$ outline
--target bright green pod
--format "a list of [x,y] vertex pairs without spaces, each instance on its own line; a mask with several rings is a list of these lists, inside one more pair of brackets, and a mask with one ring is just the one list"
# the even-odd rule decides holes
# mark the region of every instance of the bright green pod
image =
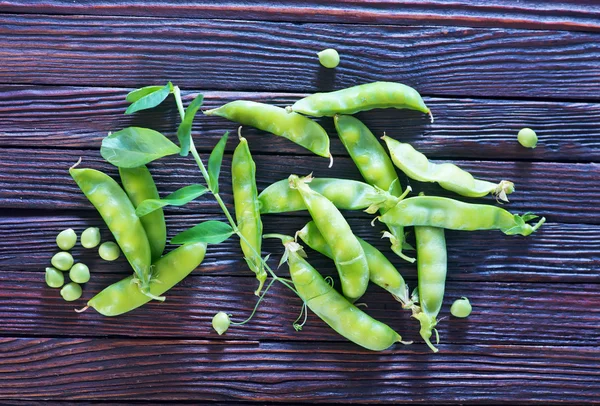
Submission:
[[508,235],[519,234],[525,236],[532,234],[546,221],[543,217],[533,226],[525,222],[538,217],[529,213],[519,216],[499,207],[490,205],[470,204],[448,198],[431,196],[417,196],[400,201],[395,207],[379,217],[380,221],[387,224],[405,226],[425,226],[464,231],[487,230],[499,230]]
[[[391,293],[394,297],[402,303],[403,307],[410,308],[412,303],[405,281],[398,271],[388,259],[377,249],[373,246],[357,236],[357,238],[365,253],[369,269],[369,277],[370,281]],[[332,259],[333,259],[333,254],[329,246],[312,220],[296,233],[296,237],[300,238],[312,249]]]
[[421,311],[413,315],[418,319],[421,325],[420,334],[426,343],[435,353],[439,351],[431,342],[432,331],[436,331],[436,337],[438,332],[434,329],[437,324],[437,316],[441,308],[444,296],[446,275],[447,271],[447,255],[444,231],[443,229],[434,227],[423,227],[417,226],[415,230],[417,249],[418,289],[419,302]]
[[[331,178],[314,178],[310,184],[311,189],[321,194],[331,201],[340,210],[360,210],[369,209],[370,212],[381,206],[392,208],[399,200],[387,192],[360,181]],[[299,192],[290,188],[288,179],[284,179],[270,185],[259,194],[260,209],[262,214],[278,213],[308,210]]]
[[[160,197],[155,183],[150,172],[146,166],[142,166],[135,168],[119,168],[119,172],[123,188],[127,194],[135,209],[145,200],[150,199],[160,199]],[[145,230],[150,245],[151,253],[151,260],[156,261],[163,253],[166,243],[166,226],[163,209],[159,208],[144,216],[139,218]]]
[[300,297],[312,311],[338,333],[349,340],[367,349],[375,351],[382,351],[402,340],[401,336],[387,325],[369,316],[351,303],[328,284],[318,271],[299,255],[298,250],[302,248],[296,243],[291,241],[286,243],[287,255],[291,278]]
[[[181,246],[158,259],[153,265],[154,278],[150,282],[149,289],[151,294],[158,297],[162,295],[186,277],[200,265],[204,258],[207,247],[205,243],[194,243]],[[86,307],[92,307],[104,316],[117,316],[133,310],[148,302],[152,299],[141,292],[134,281],[134,276],[130,276],[107,287],[89,300]]]
[[299,191],[309,212],[321,234],[325,239],[332,251],[334,261],[340,277],[343,293],[349,300],[354,301],[361,297],[366,290],[369,279],[369,270],[365,254],[363,249],[344,217],[340,212],[327,198],[311,189],[309,185],[311,177],[301,178],[292,174],[289,178],[290,187]]
[[331,117],[337,114],[345,114],[349,115],[378,108],[385,108],[408,109],[419,111],[431,115],[430,111],[417,91],[411,87],[400,83],[390,82],[374,82],[326,93],[315,93],[296,102],[286,110],[316,117],[327,116]]
[[447,163],[437,164],[429,161],[426,156],[413,148],[410,144],[402,143],[387,136],[381,137],[386,143],[393,161],[396,166],[412,179],[423,182],[428,182],[437,183],[443,188],[463,196],[470,197],[482,197],[491,193],[499,200],[508,201],[507,195],[515,191],[513,182],[503,180],[497,184],[475,178],[468,172],[451,163]]
[[254,294],[259,295],[267,276],[261,257],[262,233],[263,228],[261,219],[256,182],[256,166],[252,158],[247,141],[244,137],[240,137],[240,142],[234,151],[231,167],[232,177],[232,186],[237,226],[244,239],[240,239],[241,248],[248,266],[256,275],[259,285]]
[[152,275],[150,270],[151,260],[151,251],[147,236],[140,220],[135,213],[135,209],[123,189],[109,176],[99,171],[91,169],[79,169],[71,168],[69,172],[87,198],[96,208],[104,220],[134,271],[139,281],[142,292],[148,294]]
[[214,115],[226,118],[244,125],[248,125],[273,134],[284,137],[309,150],[317,155],[331,159],[331,154],[329,148],[329,138],[325,130],[316,122],[299,114],[291,114],[282,108],[266,104],[242,100],[237,100],[215,109],[205,111],[204,114],[211,116]]
[[[361,121],[351,116],[337,115],[333,118],[339,137],[363,177],[368,183],[388,192],[392,195],[398,197],[403,196],[401,186],[393,163],[378,139],[372,133]],[[388,226],[389,232],[383,235],[390,239],[392,250],[400,257],[409,262],[414,262],[414,258],[409,257],[402,252],[404,244],[404,228],[400,226]],[[391,207],[382,205],[379,212],[384,213]]]

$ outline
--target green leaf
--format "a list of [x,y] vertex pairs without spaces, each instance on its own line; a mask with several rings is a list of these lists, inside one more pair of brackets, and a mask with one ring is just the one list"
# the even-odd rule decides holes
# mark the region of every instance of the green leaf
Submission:
[[190,143],[191,131],[194,118],[197,112],[203,103],[203,94],[198,94],[194,100],[189,104],[185,112],[184,118],[179,126],[177,134],[179,141],[181,149],[180,156],[188,156],[190,148]]
[[151,93],[153,93],[159,90],[163,89],[163,86],[146,86],[148,87],[144,87],[134,90],[127,94],[126,99],[129,103],[133,103],[145,96]]
[[134,168],[146,164],[162,157],[175,154],[179,152],[180,148],[160,133],[151,129],[136,127],[129,127],[109,135],[103,139],[101,149],[101,154],[104,159],[113,165],[124,168]]
[[199,197],[208,192],[208,188],[199,184],[195,184],[181,188],[162,199],[148,199],[143,201],[136,209],[136,214],[138,217],[142,217],[158,209],[168,205],[177,206],[182,206]]
[[209,182],[211,190],[215,193],[219,193],[219,183],[218,183],[222,161],[223,156],[229,133],[230,132],[226,132],[219,141],[211,153],[208,162],[208,166]]
[[233,230],[229,224],[219,221],[211,220],[199,224],[187,230],[180,233],[171,239],[171,244],[182,244],[196,242],[204,242],[210,244],[217,244],[223,242],[233,234]]
[[[126,110],[125,114],[131,114],[141,110],[153,108],[157,106],[164,101],[173,89],[172,83],[168,82],[165,86],[153,91],[150,90],[156,87],[152,86],[147,88],[138,89],[138,93],[132,92],[126,97],[133,99],[140,97],[132,103]],[[141,95],[146,92],[148,94]]]

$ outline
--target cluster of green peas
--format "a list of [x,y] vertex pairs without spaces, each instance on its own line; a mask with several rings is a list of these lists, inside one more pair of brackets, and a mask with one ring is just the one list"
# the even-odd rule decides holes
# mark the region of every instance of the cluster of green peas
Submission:
[[[45,271],[45,280],[47,285],[52,288],[61,288],[60,293],[65,301],[74,301],[78,299],[82,296],[82,291],[81,284],[87,283],[91,278],[89,267],[85,264],[80,262],[75,263],[72,254],[68,251],[75,247],[77,240],[77,233],[71,228],[59,232],[56,238],[56,244],[62,251],[55,254],[51,259],[51,263],[52,267],[47,267]],[[80,240],[82,246],[89,249],[97,247],[101,242],[100,230],[96,227],[91,227],[84,230],[81,235]],[[114,261],[120,256],[120,250],[118,245],[110,241],[102,243],[98,249],[98,252],[101,258],[107,261]],[[63,272],[67,272],[71,282],[65,284],[65,277]]]

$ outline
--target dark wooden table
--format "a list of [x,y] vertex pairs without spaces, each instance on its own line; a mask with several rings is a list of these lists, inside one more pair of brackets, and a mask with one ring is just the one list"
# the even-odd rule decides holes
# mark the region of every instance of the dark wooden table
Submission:
[[[0,401],[194,401],[460,403],[600,403],[600,174],[597,162],[600,158],[600,5],[592,0],[499,2],[474,0],[411,2],[371,1],[197,2],[125,0],[47,1],[0,0]],[[482,178],[514,180],[518,188],[507,208],[516,212],[533,211],[548,218],[546,226],[527,239],[494,232],[466,233],[448,232],[449,270],[439,353],[433,355],[417,336],[417,324],[386,294],[374,286],[364,298],[369,312],[416,342],[378,353],[363,350],[338,336],[312,314],[301,333],[291,328],[302,303],[280,284],[267,297],[253,321],[217,337],[209,322],[219,309],[232,313],[237,321],[246,317],[254,306],[254,282],[234,239],[210,248],[203,266],[170,292],[164,304],[153,303],[119,318],[105,318],[92,311],[75,314],[74,305],[61,300],[57,291],[45,286],[43,270],[56,250],[54,238],[61,229],[100,226],[109,237],[99,217],[68,175],[67,168],[83,156],[85,165],[117,174],[99,155],[100,140],[109,132],[131,125],[149,126],[173,137],[178,117],[172,101],[152,112],[124,117],[125,94],[133,88],[169,81],[183,88],[186,102],[201,91],[209,108],[241,97],[285,106],[303,95],[378,80],[400,81],[419,89],[437,119],[432,125],[420,114],[403,111],[375,111],[359,115],[377,135],[385,133],[412,144],[436,161],[454,161]],[[256,157],[259,189],[292,173],[360,178],[336,137],[330,118],[321,121],[332,137],[335,167],[289,142],[248,128],[245,132]],[[162,195],[200,180],[192,160],[172,157],[150,165]],[[74,254],[93,269],[93,278],[84,288],[84,299],[131,272],[124,259],[110,264],[79,248]],[[167,210],[169,237],[202,220],[223,218],[213,200],[205,197],[183,208]],[[222,119],[199,117],[194,128],[195,139],[204,156],[225,130],[235,130],[235,125]],[[307,221],[306,214],[264,217],[265,231],[292,233]],[[349,220],[356,232],[390,253],[369,224],[370,216],[352,213]],[[451,301],[464,295],[472,299],[474,313],[466,320],[448,317]],[[319,67],[315,52],[334,46],[343,57],[336,71]],[[535,150],[524,149],[516,141],[516,132],[525,125],[536,129],[541,140]],[[230,204],[229,162],[235,142],[228,143],[222,190]],[[397,259],[396,263],[412,287],[416,282],[416,267]],[[313,262],[326,276],[336,273],[330,263],[312,253]],[[451,196],[437,187],[410,182],[415,190]],[[280,246],[270,241],[263,248],[279,259]]]

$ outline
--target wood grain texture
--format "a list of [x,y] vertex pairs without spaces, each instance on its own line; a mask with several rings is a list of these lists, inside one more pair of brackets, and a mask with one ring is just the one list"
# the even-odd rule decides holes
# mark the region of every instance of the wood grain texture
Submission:
[[[509,179],[515,182],[517,191],[511,197],[511,203],[505,207],[513,212],[520,213],[534,211],[541,216],[546,216],[550,222],[599,224],[600,208],[596,203],[600,198],[600,189],[591,186],[600,180],[600,169],[597,164],[522,162],[452,161],[482,179],[494,180]],[[36,149],[35,154],[25,149],[0,149],[0,207],[7,209],[80,209],[93,210],[93,208],[68,174],[68,169],[81,157],[85,158],[81,167],[89,167],[105,171],[111,176],[118,177],[116,168],[102,160],[98,150],[58,150]],[[257,165],[257,183],[260,191],[273,182],[289,177],[290,173],[307,174],[312,172],[316,176],[361,179],[353,162],[347,157],[335,157],[333,169],[327,169],[328,160],[320,157],[288,156],[284,158],[270,155],[263,156],[253,155]],[[199,169],[191,158],[169,157],[156,162],[151,168],[160,193],[166,194],[186,185],[199,182]],[[434,184],[425,184],[410,180],[414,194],[423,191],[429,195],[441,195],[477,203],[495,203],[493,196],[482,199],[466,199],[446,191]],[[223,197],[228,204],[232,203],[229,165],[229,156],[225,157],[221,178]],[[208,213],[221,213],[220,209],[212,199],[202,197],[197,205],[168,210],[187,211],[201,209]],[[409,182],[401,175],[401,183],[406,186]]]
[[[4,335],[19,336],[94,337],[98,336],[152,338],[165,337],[219,340],[227,339],[276,340],[307,342],[329,341],[345,343],[344,347],[351,351],[358,348],[336,333],[311,312],[302,332],[296,332],[292,325],[300,313],[301,301],[280,283],[273,286],[254,317],[247,325],[231,326],[226,335],[220,337],[212,330],[211,319],[219,310],[232,314],[234,322],[244,320],[252,312],[257,298],[252,294],[256,287],[256,280],[246,268],[230,267],[239,273],[237,277],[212,276],[211,269],[203,266],[168,293],[165,303],[154,302],[125,315],[112,318],[102,316],[90,308],[79,315],[73,309],[82,307],[96,292],[125,276],[98,273],[92,268],[92,280],[84,286],[84,295],[81,300],[71,303],[64,302],[57,291],[45,285],[43,272],[15,272],[3,271],[0,275],[0,321]],[[482,281],[448,281],[438,327],[441,343],[477,344],[588,345],[598,343],[600,339],[600,284],[537,283],[523,282],[506,283]],[[419,326],[391,295],[372,284],[359,302],[369,305],[364,311],[389,325],[401,334],[404,340],[417,343],[406,348],[416,352],[424,351],[425,347],[418,333]],[[467,295],[473,306],[473,313],[466,319],[458,319],[450,316],[449,309],[454,300]],[[282,269],[278,273],[285,277],[288,270]],[[413,288],[416,282],[412,278],[409,283]]]
[[[460,281],[494,281],[544,283],[549,282],[582,283],[600,283],[600,227],[591,225],[547,223],[541,230],[527,238],[516,236],[509,237],[493,231],[469,233],[465,232],[447,231],[449,270],[448,279]],[[73,228],[79,235],[86,227],[97,226],[101,228],[104,241],[113,239],[98,215],[92,212],[81,212],[77,215],[19,216],[0,217],[0,269],[7,272],[41,272],[49,263],[50,258],[57,250],[55,239],[58,232],[66,228]],[[228,276],[249,275],[237,239],[231,238],[222,244],[210,246],[202,269],[211,275]],[[348,216],[353,231],[377,247],[391,259],[403,275],[409,279],[416,279],[416,267],[398,258],[390,251],[388,242],[379,238],[381,227],[371,228],[369,219]],[[85,249],[78,245],[72,252],[76,259],[87,264],[96,273],[125,275],[131,271],[124,257],[110,264],[101,260],[95,250]],[[263,220],[265,233],[277,232],[292,235],[308,221],[309,217],[305,214],[301,216],[265,216]],[[188,214],[167,215],[168,238],[202,221],[222,218],[211,214],[192,215]],[[310,260],[323,274],[334,276],[338,274],[330,261],[313,252]],[[275,240],[265,240],[262,251],[273,255],[272,267],[275,267],[282,252],[281,244]],[[414,244],[414,235],[409,235],[409,241]]]
[[439,0],[432,0],[419,2],[383,0],[366,2],[357,0],[331,1],[308,1],[288,0],[284,3],[269,1],[256,1],[249,3],[236,0],[228,0],[217,3],[206,1],[185,2],[173,0],[151,1],[131,0],[127,1],[105,0],[85,0],[74,2],[63,0],[42,1],[4,0],[0,2],[0,9],[6,12],[51,14],[76,14],[205,18],[221,18],[243,20],[267,20],[274,21],[363,23],[376,24],[409,24],[511,27],[600,31],[600,8],[593,2],[582,0],[569,0],[547,2],[536,0],[508,4],[497,0],[483,3],[475,0],[463,0],[450,3]]
[[528,403],[552,403],[595,402],[600,385],[598,365],[595,361],[599,354],[596,346],[578,347],[470,346],[454,345],[444,346],[439,354],[416,353],[399,347],[378,355],[375,363],[371,352],[344,349],[343,345],[324,343],[320,345],[292,343],[222,342],[191,340],[145,340],[143,345],[137,340],[51,339],[44,338],[22,339],[5,338],[1,340],[0,395],[5,399],[55,399],[82,400],[103,399],[176,400],[180,399],[217,400],[294,401],[310,396],[313,402],[406,402],[477,403],[494,401]]
[[[505,100],[438,98],[425,97],[425,101],[435,115],[435,124],[430,124],[427,117],[415,112],[392,110],[375,110],[357,115],[377,135],[387,134],[412,145],[430,157],[500,160],[600,161],[600,104]],[[132,89],[90,87],[0,86],[0,147],[26,147],[33,144],[38,147],[96,149],[107,132],[131,126],[141,126],[153,128],[166,134],[173,134],[177,126],[178,115],[172,97],[158,109],[130,116],[123,115],[126,108],[125,95]],[[305,94],[237,92],[205,92],[205,108],[215,108],[231,101],[241,99],[258,101],[285,107]],[[195,135],[198,148],[207,151],[214,146],[225,129],[234,130],[235,124],[216,117],[200,116],[196,118]],[[254,153],[304,154],[308,152],[280,137],[268,136],[268,142],[263,142],[267,134],[245,127],[244,134],[252,144]],[[536,129],[539,139],[538,147],[532,150],[521,147],[516,140],[517,131],[526,126]],[[338,139],[331,119],[319,119],[333,139]],[[335,140],[332,145],[333,155],[345,155],[345,148]],[[198,91],[185,91],[184,102],[189,103]],[[231,142],[227,150],[232,151],[235,145]]]
[[[597,62],[600,57],[600,33],[445,27],[361,26],[345,24],[302,24],[238,21],[108,17],[16,15],[0,15],[0,56],[3,62],[0,71],[0,84],[90,85],[136,87],[172,80],[183,87],[225,90],[249,90],[309,92],[345,87],[376,80],[400,81],[414,87],[425,95],[525,97],[565,98],[599,100],[600,68]],[[343,63],[334,71],[320,68],[315,53],[326,47],[336,47],[343,56]]]

